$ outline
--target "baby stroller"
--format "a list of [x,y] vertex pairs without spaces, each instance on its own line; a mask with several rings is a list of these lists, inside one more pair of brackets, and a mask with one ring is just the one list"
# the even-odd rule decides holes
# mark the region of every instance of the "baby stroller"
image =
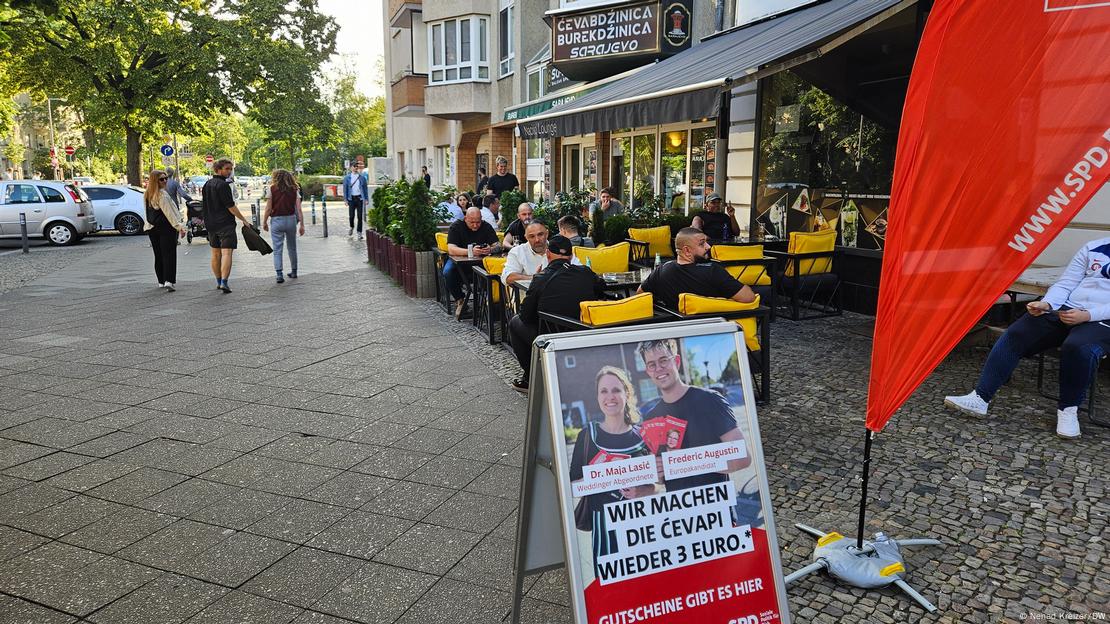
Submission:
[[190,245],[194,237],[202,236],[207,237],[207,233],[203,218],[203,202],[195,200],[186,201],[187,217],[186,221],[187,229],[186,235],[187,241]]

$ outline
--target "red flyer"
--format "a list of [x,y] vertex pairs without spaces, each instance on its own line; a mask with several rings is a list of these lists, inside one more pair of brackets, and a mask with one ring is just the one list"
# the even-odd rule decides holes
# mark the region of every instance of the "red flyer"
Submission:
[[650,419],[644,422],[641,428],[641,435],[645,444],[653,454],[657,455],[663,451],[676,449],[681,447],[687,425],[686,421],[669,415]]

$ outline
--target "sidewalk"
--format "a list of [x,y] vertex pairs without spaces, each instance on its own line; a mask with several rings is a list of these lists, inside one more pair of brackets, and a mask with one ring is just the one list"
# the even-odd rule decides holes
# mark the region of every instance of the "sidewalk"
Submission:
[[[166,293],[155,288],[150,250],[144,238],[100,240],[68,266],[0,297],[0,622],[197,623],[494,623],[508,613],[525,402],[506,382],[516,373],[507,351],[488,346],[468,324],[456,322],[430,301],[414,301],[366,263],[364,242],[348,239],[333,217],[332,238],[322,239],[317,228],[301,239],[302,278],[275,285],[271,260],[240,250],[227,296],[215,291],[204,242],[180,248],[178,292]],[[946,547],[907,551],[908,579],[942,610],[931,616],[893,590],[863,591],[812,576],[788,590],[796,622],[1016,622],[1048,615],[1106,613],[1110,604],[1106,451],[1110,431],[1086,423],[1081,440],[1064,442],[1052,435],[1054,407],[1035,393],[1035,365],[1023,363],[985,420],[952,415],[938,398],[972,384],[986,351],[979,348],[955,351],[876,439],[868,529],[899,537],[938,536]],[[774,403],[759,412],[784,568],[793,571],[809,562],[814,542],[791,526],[796,521],[854,536],[871,318],[849,315],[808,323],[775,322],[773,329]],[[538,624],[570,622],[563,575],[553,571],[527,582],[526,621]]]

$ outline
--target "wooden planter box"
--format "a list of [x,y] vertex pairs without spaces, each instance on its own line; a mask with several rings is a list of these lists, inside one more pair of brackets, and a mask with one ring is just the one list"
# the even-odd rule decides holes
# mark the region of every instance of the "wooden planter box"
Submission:
[[393,241],[387,236],[383,236],[381,240],[383,244],[378,254],[379,258],[378,266],[380,270],[388,275],[390,274],[389,266],[392,255],[392,251],[394,246]]
[[396,282],[401,283],[402,277],[402,245],[393,243],[391,250],[389,273]]
[[401,277],[400,281],[406,294],[410,296],[415,296],[416,288],[415,274],[416,266],[415,251],[407,245],[401,245]]
[[414,291],[413,296],[420,298],[434,298],[436,295],[436,278],[437,268],[435,260],[435,254],[431,251],[424,251],[420,252],[414,252],[414,269],[413,273]]
[[380,236],[375,230],[368,230],[366,235],[368,262],[376,265],[377,261],[376,257],[377,249],[380,244]]

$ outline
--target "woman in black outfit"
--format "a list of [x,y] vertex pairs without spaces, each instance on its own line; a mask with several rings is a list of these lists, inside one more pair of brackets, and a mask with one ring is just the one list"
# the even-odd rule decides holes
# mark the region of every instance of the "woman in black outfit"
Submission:
[[171,292],[175,291],[176,275],[176,251],[178,239],[185,236],[185,227],[182,222],[177,208],[173,203],[166,189],[167,174],[160,170],[152,170],[148,175],[144,199],[146,218],[144,229],[148,235],[154,255],[155,272],[159,287]]

